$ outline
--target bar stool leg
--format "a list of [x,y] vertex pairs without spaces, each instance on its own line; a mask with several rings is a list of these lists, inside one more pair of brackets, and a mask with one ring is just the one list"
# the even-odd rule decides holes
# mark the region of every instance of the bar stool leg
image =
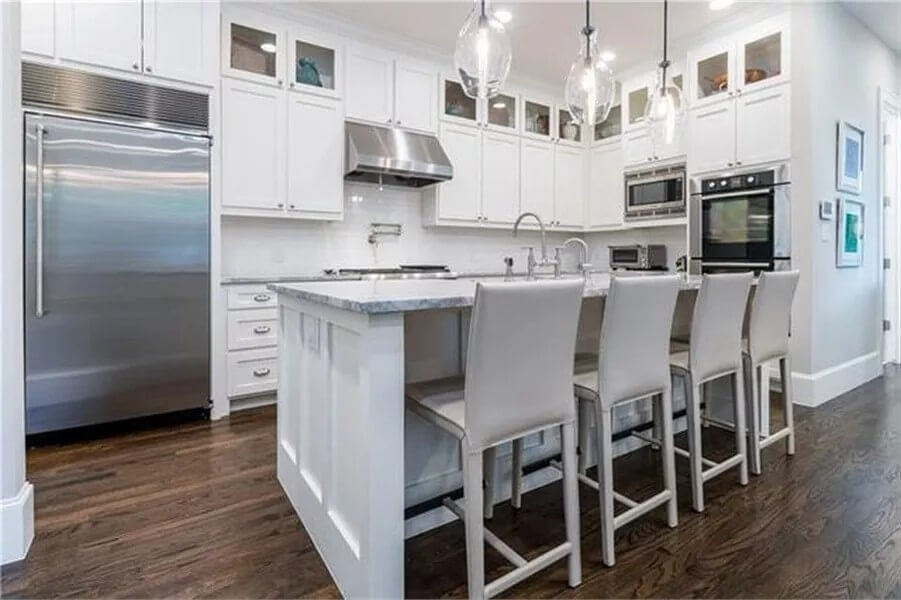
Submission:
[[[653,425],[652,434],[652,438],[656,440],[661,440],[662,432],[660,402],[657,397],[653,397],[651,401],[652,421]],[[652,450],[660,450],[661,446],[652,442],[651,447]]]
[[523,438],[518,438],[512,441],[512,482],[511,505],[517,509],[521,507],[522,481],[522,464],[523,442]]
[[493,512],[495,501],[496,475],[497,453],[496,447],[486,448],[483,454],[484,484],[484,492],[483,496],[484,508],[484,518],[489,519],[493,518]]
[[750,441],[749,450],[749,464],[751,472],[756,475],[760,475],[762,471],[760,441],[760,402],[759,367],[747,359],[745,372],[745,376],[748,380],[746,386],[749,391],[747,405],[750,409],[747,414],[748,424],[748,436]]
[[575,587],[581,584],[581,554],[579,496],[576,468],[575,429],[575,423],[568,423],[561,426],[563,474],[563,488],[566,532],[567,540],[571,546],[570,553],[568,557],[568,583],[570,587]]
[[578,433],[578,472],[584,475],[587,471],[588,459],[590,445],[589,436],[589,432],[591,416],[591,408],[588,402],[577,399]]
[[744,385],[742,373],[742,369],[738,369],[732,375],[733,383],[734,413],[735,419],[735,440],[737,453],[742,456],[742,461],[740,465],[740,481],[741,485],[748,485],[748,465],[746,427],[746,416],[745,412],[746,406],[744,395]]
[[695,511],[704,512],[703,479],[700,402],[702,391],[702,385],[695,384],[690,375],[683,375],[686,389],[686,409],[689,449],[689,456],[692,498],[692,505]]
[[785,426],[789,428],[790,433],[786,439],[786,454],[791,455],[795,455],[795,434],[793,414],[791,371],[790,358],[786,356],[780,360],[780,371],[782,387],[782,393],[784,405],[784,410]]
[[615,528],[614,513],[612,447],[612,410],[603,408],[599,402],[595,402],[596,422],[596,433],[598,457],[597,463],[599,491],[602,562],[609,567],[615,565],[614,542],[614,532]]
[[664,487],[672,493],[667,505],[667,522],[670,527],[676,527],[678,523],[678,512],[676,490],[676,479],[673,428],[672,393],[669,389],[660,396],[662,419],[662,450],[664,481]]
[[484,536],[482,516],[483,512],[483,459],[482,452],[471,453],[464,450],[463,472],[464,478],[464,498],[465,530],[467,565],[468,593],[470,598],[483,598],[485,594],[484,571]]

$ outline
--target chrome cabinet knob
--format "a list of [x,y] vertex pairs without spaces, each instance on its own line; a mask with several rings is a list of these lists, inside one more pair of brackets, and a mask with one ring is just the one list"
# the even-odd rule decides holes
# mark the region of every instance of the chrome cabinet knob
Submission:
[[257,294],[253,297],[254,301],[259,302],[265,302],[269,301],[272,297],[268,294],[262,293],[261,294]]
[[146,65],[148,66],[145,66],[145,71],[149,73],[153,72],[152,71],[152,67],[150,65]]
[[296,87],[295,86],[295,82],[291,81],[293,82],[290,82],[289,86],[292,88]]
[[277,83],[279,86],[283,85],[283,79],[277,79]]
[[289,209],[295,209],[295,204],[289,204]]
[[283,208],[284,206],[284,204],[282,203],[277,203],[277,207],[279,208]]
[[140,68],[138,63],[133,63],[132,67],[134,71],[135,70],[139,70],[139,68]]

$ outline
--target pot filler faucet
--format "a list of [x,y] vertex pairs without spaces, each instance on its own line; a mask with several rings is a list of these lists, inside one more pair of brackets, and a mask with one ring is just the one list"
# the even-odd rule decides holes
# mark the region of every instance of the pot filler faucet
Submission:
[[535,266],[555,266],[555,275],[559,264],[559,260],[549,259],[547,254],[546,231],[544,224],[540,217],[536,213],[530,212],[524,212],[516,219],[513,229],[513,236],[517,237],[520,223],[527,217],[531,217],[535,219],[540,227],[541,243],[541,259],[540,263],[536,261],[534,254],[534,247],[529,246],[523,248],[528,250],[527,269],[527,279],[534,279]]

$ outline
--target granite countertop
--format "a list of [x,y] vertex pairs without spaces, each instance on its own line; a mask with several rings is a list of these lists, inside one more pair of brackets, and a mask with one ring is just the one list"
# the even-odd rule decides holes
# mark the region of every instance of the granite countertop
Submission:
[[[224,277],[220,280],[221,285],[238,285],[284,283],[319,282],[359,281],[363,279],[360,275],[329,275],[320,273],[318,274],[269,276],[234,276]],[[457,279],[470,278],[491,278],[502,277],[506,274],[501,271],[478,271],[474,272],[457,272]],[[593,275],[607,272],[600,270],[592,270]],[[516,272],[515,277],[524,277],[525,273]],[[576,272],[564,271],[564,274],[576,275]]]
[[[315,281],[303,283],[271,283],[267,288],[278,293],[304,300],[355,312],[374,314],[467,307],[472,305],[477,281],[497,281],[497,277],[462,277],[457,279],[334,281]],[[583,296],[587,298],[605,296],[609,290],[611,278],[610,274],[592,274],[586,282]],[[682,289],[699,289],[701,282],[701,276],[681,275]],[[568,279],[582,277],[575,275],[567,275]],[[525,280],[520,277],[517,281]]]

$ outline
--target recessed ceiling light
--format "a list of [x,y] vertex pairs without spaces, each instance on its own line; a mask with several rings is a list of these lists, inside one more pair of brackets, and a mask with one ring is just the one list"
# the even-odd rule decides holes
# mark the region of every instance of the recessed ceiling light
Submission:
[[709,7],[712,10],[720,10],[726,8],[731,5],[732,5],[734,0],[710,0]]
[[608,63],[614,61],[616,58],[616,54],[610,50],[606,50],[601,52],[600,56],[601,60]]
[[494,11],[494,16],[500,23],[505,24],[509,23],[513,17],[512,13],[508,10],[504,9],[499,9]]
[[502,101],[498,101],[494,103],[493,102],[492,108],[498,109],[502,109],[506,108],[506,103]]
[[274,53],[278,50],[275,44],[268,42],[266,42],[260,45],[260,49],[268,53]]

